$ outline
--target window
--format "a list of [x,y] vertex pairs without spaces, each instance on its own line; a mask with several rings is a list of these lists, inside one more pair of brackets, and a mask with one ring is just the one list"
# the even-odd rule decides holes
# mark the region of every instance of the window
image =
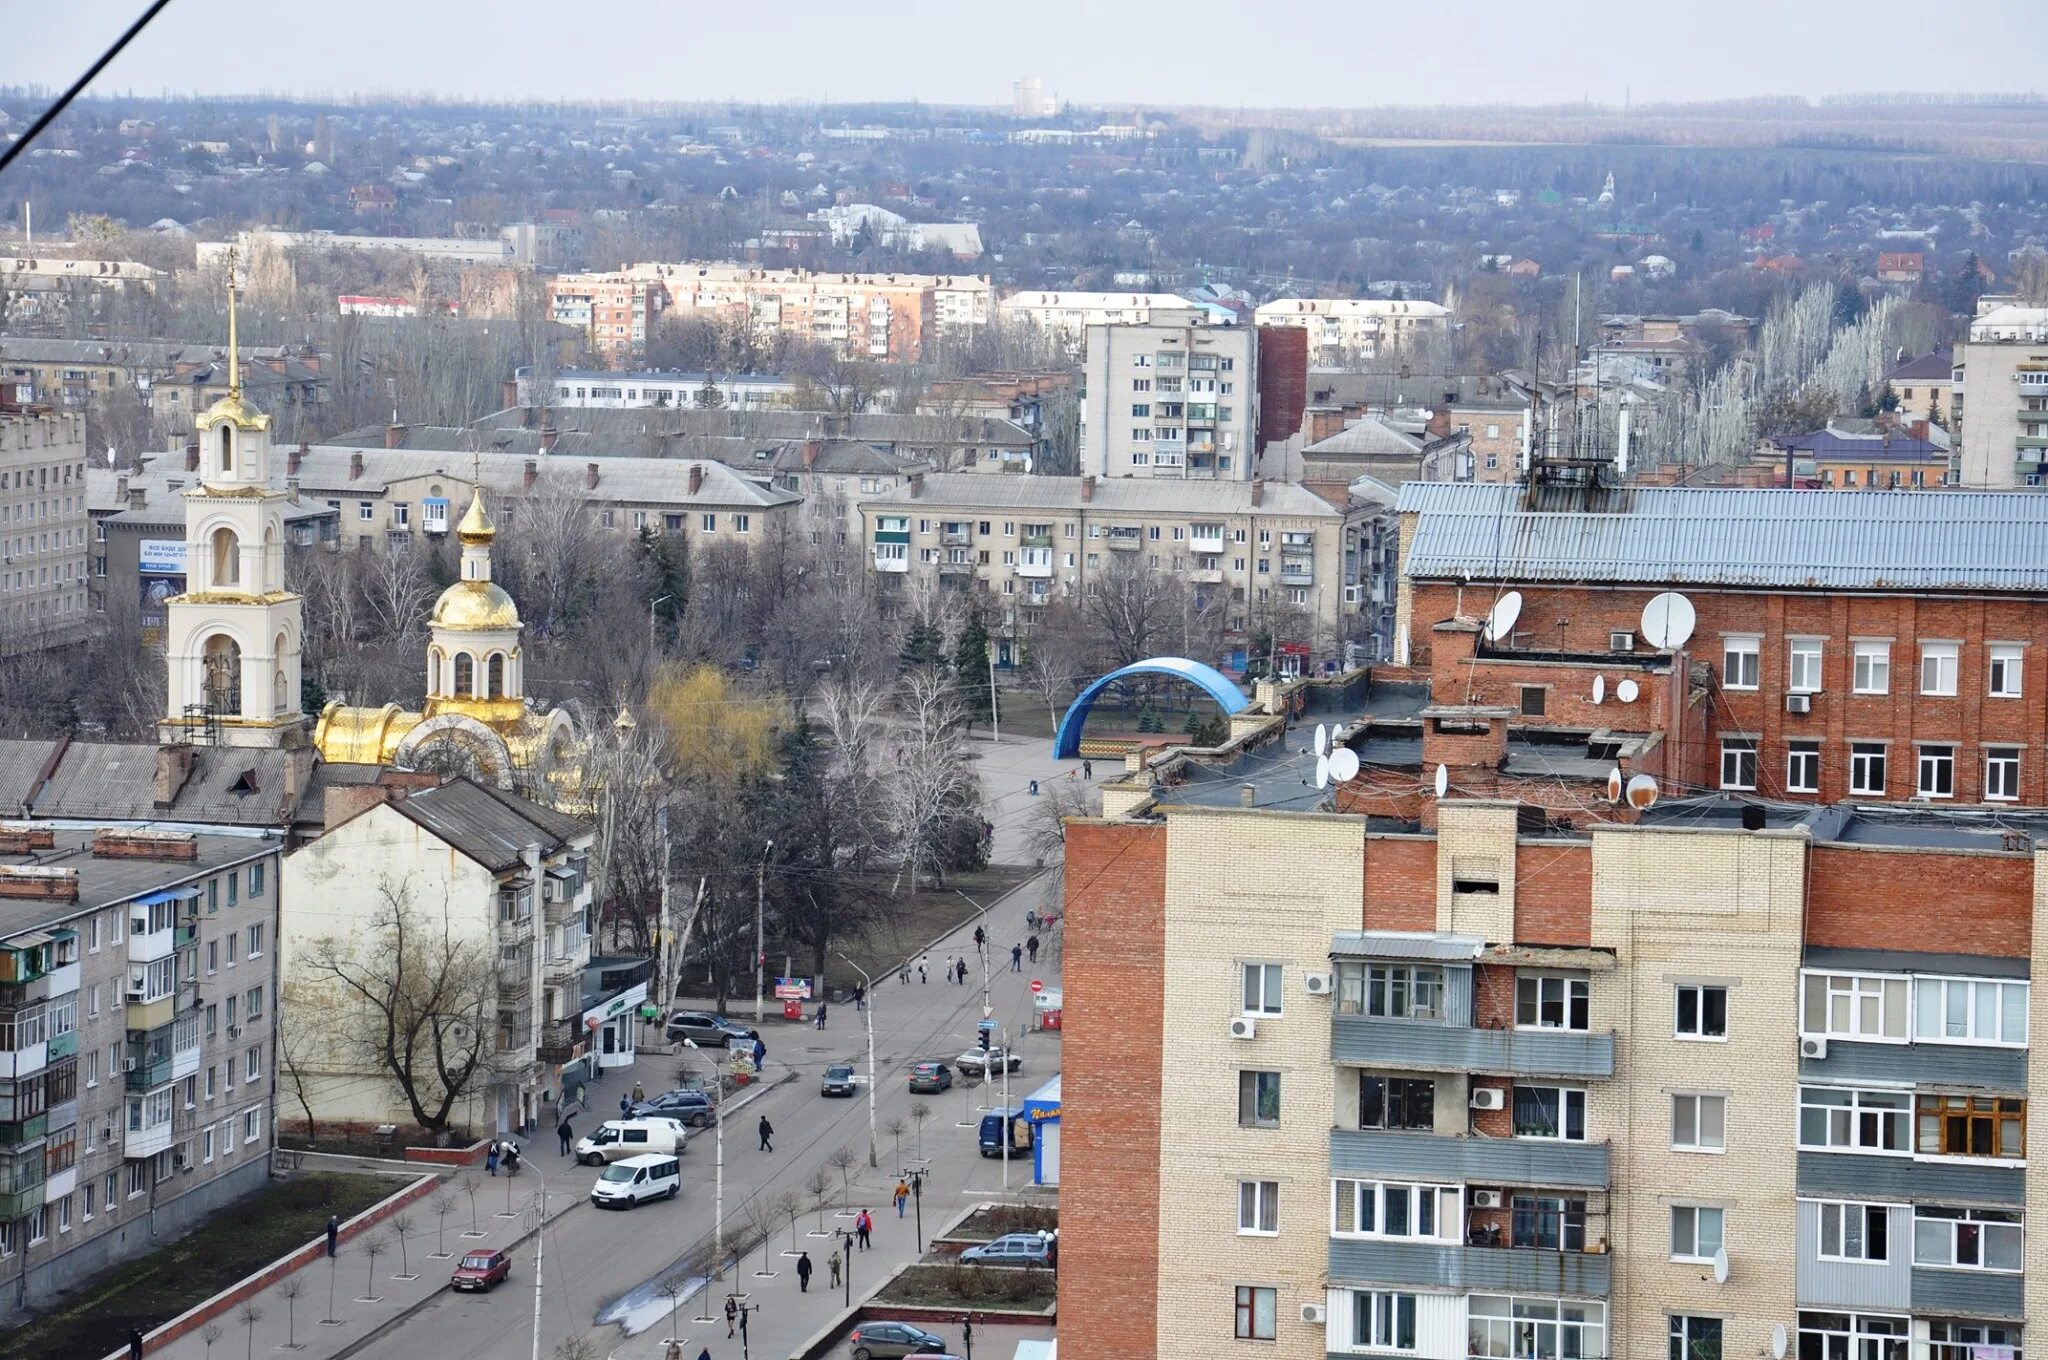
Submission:
[[1416,1296],[1412,1294],[1370,1291],[1360,1291],[1353,1294],[1353,1343],[1354,1347],[1381,1350],[1412,1351],[1416,1349]]
[[29,1216],[28,1241],[32,1247],[47,1240],[49,1227],[48,1205],[36,1206]]
[[1909,1335],[1910,1325],[1907,1318],[1802,1310],[1798,1315],[1798,1354],[1801,1360],[1907,1360],[1910,1348]]
[[1883,1263],[1889,1260],[1889,1205],[1823,1202],[1817,1205],[1819,1221],[1819,1253],[1820,1259],[1866,1263]]
[[1488,1360],[1553,1360],[1606,1356],[1604,1303],[1564,1299],[1518,1296],[1473,1294],[1469,1298],[1467,1355]]
[[264,927],[261,923],[248,927],[246,957],[253,959],[261,956],[264,940]]
[[1928,1360],[1973,1360],[1977,1357],[2002,1357],[2006,1360],[2025,1360],[2022,1345],[2023,1329],[2016,1325],[1942,1319],[1933,1319],[1928,1322],[1929,1345]]
[[700,531],[706,533],[716,533],[717,517],[715,513],[703,513],[700,518]]
[[1711,1261],[1723,1246],[1723,1209],[1713,1207],[1678,1205],[1671,1208],[1670,1253],[1672,1259],[1690,1261]]
[[1907,1036],[1907,1000],[1908,978],[1893,976],[1804,972],[1801,1034],[1874,1041],[1904,1041]]
[[1802,1086],[1800,1090],[1798,1146],[1804,1149],[1911,1154],[1907,1120],[1912,1112],[1910,1093]]
[[2019,1212],[1916,1206],[1913,1248],[1915,1265],[2018,1273],[2022,1270],[2022,1220]]
[[1794,740],[1787,743],[1786,792],[1818,793],[1820,785],[1820,742],[1811,740]]
[[219,943],[217,939],[207,942],[207,953],[206,972],[210,975],[218,971],[218,951]]
[[1921,1094],[1917,1099],[1918,1151],[1923,1154],[2021,1160],[2025,1155],[2025,1100],[2019,1097],[1936,1094]]
[[1517,1194],[1512,1197],[1510,1243],[1514,1248],[1584,1251],[1585,1239],[1586,1205],[1584,1199]]
[[1587,978],[1556,975],[1520,975],[1517,979],[1517,1008],[1516,1023],[1518,1028],[1541,1028],[1586,1031],[1589,1027],[1589,984]]
[[240,876],[238,871],[230,871],[227,877],[227,906],[232,907],[238,904],[239,897],[239,890]]
[[1390,1238],[1455,1241],[1462,1240],[1462,1191],[1456,1186],[1342,1179],[1334,1181],[1332,1233]]
[[746,514],[734,514],[732,518],[734,530],[739,534],[748,534],[750,530],[750,516]]
[[1954,796],[1955,747],[1948,745],[1926,745],[1918,750],[1918,776],[1917,789],[1919,796],[1926,798],[1949,798]]
[[2014,747],[1986,747],[1985,751],[1984,796],[1987,801],[2015,801],[2019,799],[2020,748]]
[[2022,693],[2022,676],[2023,648],[2017,644],[1994,644],[1988,647],[1988,692],[1991,697],[2020,697]]
[[1696,1094],[1678,1094],[1673,1096],[1672,1136],[1671,1143],[1674,1150],[1719,1152],[1725,1150],[1726,1096],[1720,1095]]
[[1681,985],[1676,988],[1675,1037],[1702,1040],[1721,1040],[1727,1037],[1727,987],[1713,985]]
[[1444,992],[1444,971],[1438,968],[1406,965],[1347,963],[1339,965],[1339,1012],[1381,1017],[1420,1020],[1441,1020]]
[[1918,1041],[2026,1046],[2027,1042],[2029,987],[2028,982],[1926,977],[1915,978],[1913,1036]]
[[1278,1015],[1282,1013],[1282,964],[1247,963],[1242,966],[1243,994],[1243,1012],[1249,1015]]
[[255,1143],[261,1136],[262,1114],[260,1109],[253,1109],[246,1112],[243,1117],[243,1142],[248,1143]]
[[1725,689],[1754,690],[1759,687],[1761,638],[1755,634],[1724,637],[1723,684]]
[[1261,1181],[1247,1180],[1239,1182],[1239,1209],[1238,1232],[1242,1235],[1277,1235],[1277,1181]]
[[259,1080],[261,1075],[261,1046],[250,1047],[246,1052],[245,1081],[252,1082]]
[[1850,790],[1852,794],[1868,794],[1882,796],[1886,791],[1886,746],[1880,742],[1851,742]]
[[1280,1072],[1242,1070],[1239,1074],[1239,1124],[1248,1127],[1277,1127],[1280,1115]]
[[1405,1129],[1429,1131],[1434,1129],[1434,1081],[1360,1074],[1359,1125],[1361,1129]]
[[[1669,1360],[1722,1360],[1723,1319],[1681,1315],[1672,1315],[1669,1320]],[[1801,1360],[1823,1360],[1818,1356],[1808,1356],[1802,1349]]]
[[1853,663],[1852,692],[1859,694],[1888,694],[1890,675],[1890,641],[1855,641],[1853,645]]
[[359,520],[367,522],[373,520],[375,516],[374,507],[374,502],[364,501],[359,503]]
[[1949,642],[1922,643],[1920,691],[1923,695],[1950,696],[1957,694],[1958,644]]
[[145,1160],[130,1160],[126,1167],[126,1195],[131,1198],[144,1194],[149,1188],[148,1170],[150,1165]]
[[1577,1089],[1516,1085],[1513,1091],[1513,1116],[1516,1136],[1571,1141],[1584,1141],[1586,1137],[1585,1120],[1586,1092]]
[[1795,692],[1818,693],[1822,687],[1822,670],[1823,640],[1816,638],[1796,638],[1788,640],[1788,688]]
[[1277,1306],[1275,1289],[1268,1287],[1254,1287],[1238,1286],[1235,1291],[1235,1335],[1237,1339],[1273,1340],[1276,1334],[1275,1325]]
[[1720,787],[1731,790],[1753,790],[1756,786],[1758,753],[1756,739],[1744,737],[1726,737],[1721,743]]

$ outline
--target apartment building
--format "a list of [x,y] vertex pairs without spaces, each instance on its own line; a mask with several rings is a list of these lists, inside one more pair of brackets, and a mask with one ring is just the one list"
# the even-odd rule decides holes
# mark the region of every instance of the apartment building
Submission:
[[1259,414],[1257,332],[1250,328],[1185,324],[1111,325],[1089,325],[1085,331],[1087,400],[1082,421],[1081,470],[1102,478],[1134,477],[1250,481],[1257,470]]
[[86,475],[87,457],[80,418],[15,399],[12,386],[0,382],[0,656],[64,644],[84,638],[93,628],[87,589],[88,525]]
[[682,314],[742,320],[760,337],[779,335],[819,344],[855,359],[909,363],[934,356],[935,348],[990,320],[992,292],[988,277],[968,275],[864,274],[762,269],[736,264],[682,262],[636,264],[628,274],[660,283],[667,295],[667,306]]
[[548,281],[548,302],[552,320],[583,332],[592,352],[612,366],[621,367],[644,358],[647,341],[667,301],[666,291],[657,283],[625,273],[557,275]]
[[803,387],[798,379],[759,374],[717,374],[654,370],[554,370],[545,381],[537,380],[530,366],[516,368],[509,406],[572,409],[592,408],[609,409],[645,407],[687,409],[759,410],[787,407]]
[[8,1303],[44,1307],[97,1270],[147,1252],[268,1181],[273,1128],[280,841],[272,832],[215,828],[193,832],[114,829],[76,821],[36,821],[0,827],[0,1262],[17,1287]]
[[[20,398],[72,411],[130,396],[170,426],[182,425],[228,394],[230,384],[225,347],[180,341],[125,339],[92,341],[0,335],[0,382],[14,382]],[[239,346],[241,391],[256,406],[287,425],[327,403],[330,390],[325,357],[313,346]]]
[[1090,326],[1149,326],[1186,327],[1202,324],[1209,313],[1203,306],[1178,295],[1163,293],[1052,292],[1022,291],[1005,296],[996,306],[1002,322],[1027,325],[1079,352],[1084,346]]
[[1432,302],[1370,299],[1282,298],[1258,306],[1254,317],[1259,327],[1299,327],[1308,329],[1311,363],[1323,363],[1371,357],[1408,348],[1428,335],[1448,333],[1450,314],[1447,308]]
[[1945,428],[1950,425],[1950,399],[1956,366],[1956,358],[1953,350],[1940,349],[1905,361],[1886,373],[1884,380],[1899,401],[1898,413],[1904,421],[1925,420]]
[[1039,623],[1045,606],[1057,599],[1079,600],[1105,574],[1136,569],[1159,571],[1189,586],[1189,609],[1182,622],[1212,617],[1222,633],[1241,636],[1267,623],[1327,656],[1334,649],[1344,597],[1340,578],[1343,512],[1299,486],[1264,482],[1212,483],[1084,477],[993,477],[941,473],[911,475],[900,488],[862,503],[868,555],[888,609],[891,596],[925,583],[999,600],[1002,610],[991,623],[999,665],[1011,664],[1016,642]]
[[1946,433],[1923,418],[1904,424],[1834,421],[1827,428],[1774,442],[1774,448],[1791,455],[1796,465],[1811,463],[1813,480],[1822,488],[1848,490],[1900,489],[1915,490],[1948,486],[1951,449]]
[[[359,960],[374,973],[377,955],[444,979],[457,1027],[443,1040],[464,1045],[469,1025],[482,1024],[481,1075],[462,1091],[451,1113],[476,1134],[505,1133],[537,1120],[556,1057],[579,1043],[589,939],[591,827],[508,791],[466,777],[414,792],[385,785],[328,788],[324,835],[286,856],[281,969],[286,1042],[304,1056],[305,1097],[317,1121],[365,1126],[414,1120],[404,1095],[389,1072],[368,1061],[348,1037],[365,1019],[364,1002],[335,982],[331,962]],[[402,925],[432,917],[434,943],[397,956]]]
[[1951,420],[1959,451],[1955,464],[1958,484],[1970,489],[2038,488],[2048,483],[2048,308],[2007,305],[1989,310],[1972,321],[1967,342],[1958,347],[1950,394]]

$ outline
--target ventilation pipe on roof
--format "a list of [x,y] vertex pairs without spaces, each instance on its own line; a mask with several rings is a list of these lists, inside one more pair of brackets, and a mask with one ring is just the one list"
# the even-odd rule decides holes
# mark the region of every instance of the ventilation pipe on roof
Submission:
[[1624,401],[1619,408],[1616,466],[1618,476],[1624,480],[1628,475],[1630,466],[1630,406]]

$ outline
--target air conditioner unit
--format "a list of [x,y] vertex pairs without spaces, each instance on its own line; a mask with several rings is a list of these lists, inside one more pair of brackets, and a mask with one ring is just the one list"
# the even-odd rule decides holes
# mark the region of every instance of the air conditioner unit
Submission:
[[1812,695],[1808,693],[1792,693],[1786,695],[1785,702],[1786,712],[1796,714],[1806,714],[1811,712]]
[[1305,990],[1311,995],[1326,995],[1331,991],[1332,980],[1330,974],[1321,972],[1307,972],[1304,977]]
[[1230,1036],[1235,1039],[1246,1040],[1255,1038],[1256,1032],[1256,1024],[1254,1019],[1250,1017],[1239,1017],[1232,1020],[1230,1024]]
[[1499,1088],[1483,1087],[1473,1089],[1470,1094],[1469,1105],[1473,1110],[1501,1110],[1505,1108],[1505,1092]]
[[1609,648],[1613,652],[1630,652],[1634,651],[1635,635],[1632,631],[1612,630],[1610,634]]
[[227,1037],[231,1039],[235,1039],[240,1037],[242,1033],[242,1027],[238,1025],[228,1025],[226,1031]]
[[137,1059],[133,1057],[125,1057],[123,1060],[123,1069],[124,1073],[131,1073],[137,1070],[138,1063]]
[[1474,1208],[1483,1209],[1500,1209],[1503,1205],[1503,1192],[1496,1190],[1473,1190],[1472,1195],[1472,1204]]
[[1326,1314],[1325,1305],[1317,1303],[1305,1303],[1300,1306],[1300,1317],[1302,1322],[1306,1324],[1319,1325],[1324,1323]]
[[1823,1036],[1807,1036],[1800,1039],[1800,1053],[1803,1058],[1826,1059],[1828,1052],[1828,1039]]

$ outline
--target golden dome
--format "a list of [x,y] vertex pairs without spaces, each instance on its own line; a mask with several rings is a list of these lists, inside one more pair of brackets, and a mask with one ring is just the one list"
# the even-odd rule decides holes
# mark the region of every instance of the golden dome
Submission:
[[[442,630],[503,630],[520,628],[520,620],[516,604],[505,590],[490,581],[460,581],[448,587],[436,602],[429,621],[431,627]],[[469,529],[467,517],[464,522],[464,533]]]
[[457,533],[460,542],[466,546],[489,546],[495,538],[495,531],[485,511],[480,485],[474,491],[471,505],[458,525]]
[[267,429],[270,423],[268,415],[255,408],[242,397],[238,391],[231,391],[195,418],[195,428],[201,432],[211,431],[221,420],[228,420],[242,430],[259,431]]

